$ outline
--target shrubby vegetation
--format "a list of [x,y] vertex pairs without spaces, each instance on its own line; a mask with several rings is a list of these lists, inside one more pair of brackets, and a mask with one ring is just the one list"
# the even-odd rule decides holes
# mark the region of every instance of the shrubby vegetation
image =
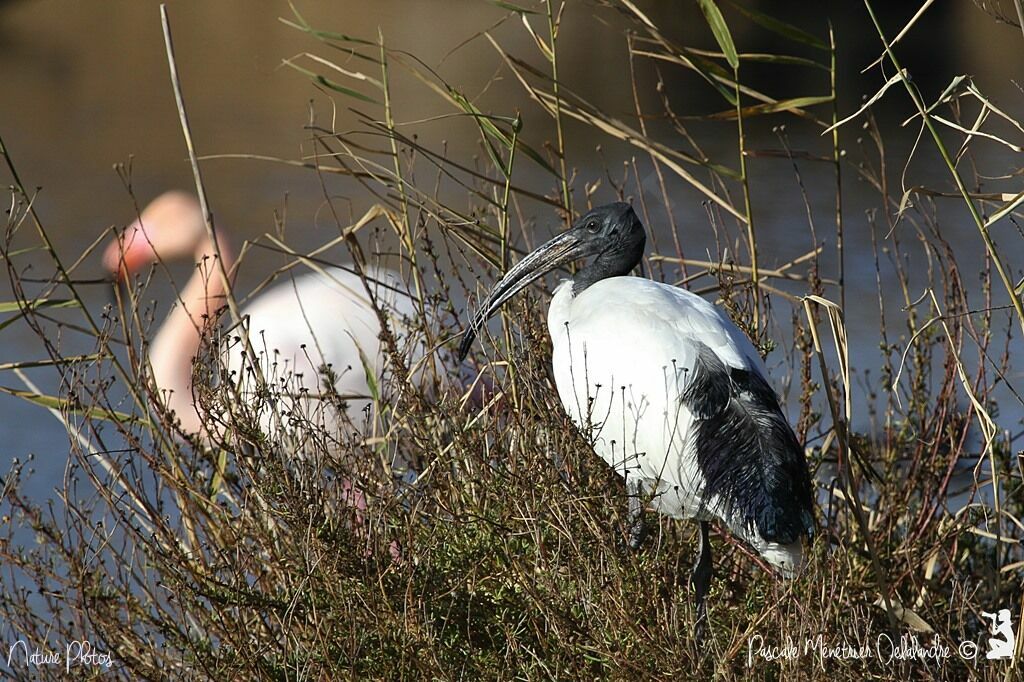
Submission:
[[[525,126],[516,111],[480,111],[458,85],[378,36],[348,36],[311,27],[297,14],[286,21],[309,36],[311,57],[292,61],[323,92],[363,113],[359,130],[335,130],[323,119],[311,131],[317,155],[301,161],[317,174],[355,177],[377,204],[367,216],[336,216],[339,239],[317,259],[350,259],[363,268],[388,253],[421,305],[416,319],[383,319],[390,370],[375,385],[375,409],[329,432],[292,414],[293,437],[271,441],[255,416],[274,400],[272,384],[260,400],[226,413],[212,443],[186,438],[160,404],[143,357],[153,325],[143,290],[126,291],[110,308],[89,310],[80,293],[89,258],[55,253],[28,185],[15,174],[2,257],[17,296],[3,311],[34,330],[62,381],[60,395],[21,394],[56,412],[69,431],[71,452],[63,491],[49,501],[28,498],[20,489],[34,462],[20,460],[3,476],[0,611],[6,638],[50,643],[86,639],[116,661],[111,670],[80,669],[96,677],[236,679],[454,678],[782,678],[818,664],[831,678],[1012,679],[1009,662],[985,661],[986,611],[1010,607],[1020,628],[1024,491],[1020,453],[1000,416],[1024,406],[1013,386],[1023,325],[1016,244],[993,244],[988,227],[1022,217],[1018,174],[997,191],[971,150],[984,142],[1019,151],[1022,123],[959,75],[939,97],[926,98],[899,64],[900,44],[885,48],[903,26],[878,26],[884,75],[859,112],[839,112],[833,39],[736,6],[700,1],[716,51],[682,45],[629,1],[604,6],[495,3],[509,12],[503,28],[528,32],[533,52],[517,53],[487,32],[473,38],[491,43],[502,77],[490,87],[524,91],[553,124],[551,140]],[[721,302],[789,380],[790,410],[816,473],[821,527],[803,576],[783,583],[726,532],[712,534],[717,550],[707,643],[694,645],[688,574],[696,526],[663,519],[638,554],[622,549],[626,507],[622,482],[596,457],[562,412],[548,370],[550,351],[541,292],[510,304],[467,368],[455,369],[451,355],[469,303],[521,253],[533,220],[552,225],[611,195],[632,200],[644,221],[672,225],[672,240],[649,249],[645,274],[692,287]],[[632,119],[602,111],[558,76],[559,30],[576,12],[607,11],[628,47],[631,69],[693,72],[721,99],[718,114],[675,111],[659,77],[637,80]],[[811,196],[792,215],[811,251],[785,265],[758,261],[758,209],[747,164],[769,158],[802,189],[806,174],[835,176],[831,214],[813,214]],[[425,144],[400,125],[389,76],[399,71],[416,76],[422,97],[438,98],[453,114],[447,124],[477,131],[480,156],[465,159]],[[851,178],[872,188],[877,300],[851,300],[846,289],[843,200]],[[920,128],[919,146],[938,152],[949,178],[938,188],[894,176],[908,161],[889,154],[871,106],[908,96],[917,112],[902,136]],[[671,188],[682,184],[700,193],[719,248],[708,259],[684,254]],[[851,368],[843,308],[878,306],[877,365]],[[609,160],[602,186],[576,172],[566,141],[581,129],[628,156]],[[821,77],[817,91],[780,100],[744,84],[754,66],[779,75],[807,68]],[[750,646],[802,645],[820,635],[825,645],[868,646],[871,656],[764,661]],[[941,225],[948,211],[975,222],[985,258],[965,275]],[[209,349],[196,362],[198,401],[213,408],[231,401],[219,382],[218,337],[211,326]],[[414,329],[447,369],[431,381],[411,382],[403,330]],[[949,648],[946,660],[888,660],[875,649],[881,636]],[[775,35],[790,48],[780,54],[746,54],[729,33],[740,21]],[[744,129],[766,115],[778,120],[778,149],[753,148]],[[53,261],[48,278],[25,278],[20,264],[27,244]],[[92,353],[70,357],[61,350],[62,332],[73,328],[94,338]],[[710,138],[735,140],[731,153],[710,159],[703,150]],[[347,480],[366,492],[365,510],[348,503]],[[976,661],[957,655],[962,639],[981,643]],[[21,669],[14,675],[63,677],[63,668]],[[407,462],[419,474],[414,483],[393,471],[392,461]],[[951,489],[962,467],[974,467],[967,491]],[[860,393],[852,383],[867,368],[875,378]],[[813,148],[797,149],[792,138],[814,134]],[[655,117],[673,133],[647,131]],[[1015,404],[996,405],[1001,389]],[[225,314],[219,333],[234,333]]]

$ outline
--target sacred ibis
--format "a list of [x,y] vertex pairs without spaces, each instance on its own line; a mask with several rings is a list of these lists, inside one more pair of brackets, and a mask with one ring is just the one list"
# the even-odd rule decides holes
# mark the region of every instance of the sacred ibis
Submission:
[[677,287],[629,275],[642,260],[646,231],[631,206],[625,203],[613,203],[590,210],[569,229],[526,256],[495,285],[466,330],[459,353],[464,358],[481,326],[513,295],[549,271],[586,256],[594,259],[555,289],[547,317],[553,348],[553,372],[561,404],[603,459],[625,478],[629,496],[630,544],[636,550],[643,539],[643,500],[663,515],[700,521],[699,545],[691,579],[697,603],[697,634],[702,634],[706,617],[705,599],[712,577],[708,522],[717,519],[755,549],[787,578],[802,565],[802,535],[812,536],[814,524],[812,486],[805,455],[767,379],[766,367],[751,342],[720,309],[697,295]]

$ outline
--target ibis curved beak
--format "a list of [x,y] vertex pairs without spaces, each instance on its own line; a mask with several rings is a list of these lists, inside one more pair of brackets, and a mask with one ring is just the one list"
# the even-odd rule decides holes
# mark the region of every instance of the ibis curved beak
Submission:
[[466,357],[479,330],[493,314],[499,310],[503,304],[525,287],[551,270],[584,256],[589,255],[590,245],[582,238],[581,231],[574,228],[550,240],[532,252],[506,273],[483,302],[465,331],[459,350],[460,361]]

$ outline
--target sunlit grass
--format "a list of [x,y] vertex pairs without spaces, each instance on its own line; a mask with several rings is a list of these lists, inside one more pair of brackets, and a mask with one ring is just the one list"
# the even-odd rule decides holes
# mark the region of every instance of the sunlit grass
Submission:
[[[293,414],[294,434],[273,443],[256,417],[274,400],[272,383],[257,402],[223,410],[236,398],[218,383],[220,336],[212,331],[196,366],[198,401],[223,421],[210,441],[187,440],[161,404],[143,356],[154,325],[142,291],[128,291],[113,307],[89,311],[80,292],[90,254],[64,262],[5,149],[14,182],[2,254],[17,300],[0,304],[0,326],[29,323],[62,380],[59,396],[5,385],[40,360],[5,358],[3,389],[53,410],[69,431],[72,455],[62,491],[52,502],[27,498],[21,490],[33,462],[18,461],[2,480],[2,634],[42,643],[88,639],[118,663],[96,677],[263,679],[420,678],[804,678],[811,661],[830,678],[1014,679],[1008,663],[985,661],[986,611],[1010,607],[1019,626],[1022,610],[1024,488],[1021,461],[992,397],[1015,370],[1021,314],[1009,244],[997,249],[987,230],[999,219],[1020,221],[1021,195],[978,190],[985,169],[961,163],[988,133],[989,117],[1022,126],[961,77],[934,103],[925,102],[896,63],[900,45],[884,49],[897,75],[880,80],[878,101],[905,85],[928,128],[943,125],[956,137],[933,136],[957,182],[954,200],[909,181],[898,191],[881,169],[907,164],[889,156],[869,106],[842,124],[832,41],[745,8],[724,14],[709,0],[700,2],[719,52],[679,44],[631,2],[615,3],[633,68],[685,69],[721,96],[721,109],[706,115],[673,111],[663,91],[628,93],[636,111],[630,122],[599,109],[558,76],[558,29],[577,5],[497,3],[537,51],[517,55],[490,31],[477,36],[506,68],[494,88],[521,89],[553,123],[553,140],[525,127],[518,111],[485,111],[428,66],[377,36],[348,36],[312,27],[297,13],[285,22],[311,36],[308,54],[286,61],[341,105],[360,108],[361,128],[337,131],[321,119],[309,130],[315,154],[289,163],[356,179],[376,205],[361,217],[333,213],[339,237],[311,253],[299,253],[272,234],[259,242],[314,268],[344,252],[361,269],[384,258],[398,267],[421,312],[413,319],[382,318],[389,370],[373,385],[375,409],[333,429]],[[623,550],[626,503],[622,483],[590,449],[563,413],[549,375],[550,348],[540,292],[508,305],[467,368],[457,369],[451,355],[470,303],[523,251],[530,221],[563,222],[601,199],[629,198],[649,225],[654,207],[676,207],[668,188],[681,181],[700,194],[719,249],[705,258],[682,252],[675,227],[683,218],[667,208],[674,241],[648,254],[644,272],[716,297],[760,348],[788,367],[795,423],[817,476],[820,529],[805,573],[784,583],[726,531],[712,534],[717,551],[707,643],[695,645],[689,576],[694,525],[648,516],[658,526],[638,554]],[[758,221],[746,159],[773,159],[805,194],[793,217],[811,214],[802,174],[835,175],[834,215],[792,236],[816,247],[782,266],[758,260]],[[878,299],[851,301],[845,286],[841,175],[855,176],[878,191],[874,225]],[[479,158],[460,158],[428,145],[394,122],[393,73],[414,75],[420,96],[438,98],[453,114],[445,122],[478,135]],[[910,635],[951,648],[940,664],[877,656],[747,662],[753,642],[864,646]],[[883,322],[869,405],[856,404],[843,307],[876,306]],[[628,144],[627,170],[605,168],[606,187],[576,173],[566,150],[571,121],[603,140]],[[988,255],[980,272],[964,277],[939,225],[955,199],[970,206]],[[820,73],[821,90],[779,99],[743,84],[751,63]],[[732,21],[748,21],[791,42],[792,54],[747,54],[728,32]],[[751,149],[743,123],[759,116],[778,117],[780,150]],[[406,339],[412,338],[438,355],[442,370],[425,381],[412,381]],[[20,260],[41,250],[54,264],[44,281],[24,275]],[[64,355],[59,338],[68,331],[87,334],[94,346],[88,354]],[[705,135],[731,136],[737,146],[724,158],[707,158]],[[790,134],[799,128],[821,137],[814,150],[791,150]],[[950,490],[958,466],[978,462],[969,490]],[[346,500],[348,481],[367,493],[367,509],[358,513]],[[967,638],[982,644],[979,660],[962,660],[956,647]],[[648,134],[652,115],[672,123],[673,138]],[[21,669],[15,675],[62,677],[63,669]],[[398,460],[420,473],[411,484],[390,466]],[[836,249],[837,272],[820,266],[823,249]],[[862,124],[860,152],[846,138],[848,127]],[[784,328],[794,347],[780,348],[773,331]],[[946,506],[953,492],[967,504]],[[139,205],[126,172],[126,193]],[[924,272],[928,289],[912,289]],[[873,429],[854,431],[869,416]]]

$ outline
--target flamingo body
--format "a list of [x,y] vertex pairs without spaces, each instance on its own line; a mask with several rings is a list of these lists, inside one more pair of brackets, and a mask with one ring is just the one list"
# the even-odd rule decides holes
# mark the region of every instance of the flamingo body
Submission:
[[[329,401],[320,399],[328,392],[328,381],[333,393],[345,403],[347,416],[357,423],[363,419],[372,397],[370,382],[378,383],[386,366],[380,335],[380,322],[359,276],[338,268],[329,268],[321,272],[306,273],[278,284],[262,293],[242,309],[242,316],[247,322],[249,338],[262,375],[284,399],[275,411],[302,421],[331,426],[338,418],[327,408]],[[401,329],[401,321],[415,315],[412,299],[403,290],[398,275],[382,267],[368,272],[368,281],[377,306]],[[228,375],[244,396],[254,397],[258,385],[241,338],[231,334],[225,349]],[[276,428],[270,414],[261,419],[262,428],[272,431]]]
[[[380,342],[380,321],[361,278],[337,267],[295,276],[286,273],[281,282],[254,297],[241,311],[259,370],[270,387],[271,400],[259,392],[259,380],[237,329],[231,330],[222,351],[227,374],[242,399],[231,406],[243,410],[255,406],[259,425],[271,435],[296,420],[309,421],[322,428],[333,429],[341,416],[331,400],[322,400],[328,375],[333,381],[331,399],[341,397],[347,417],[354,423],[361,421],[371,396],[370,380],[378,381],[386,366]],[[124,279],[153,262],[191,257],[198,266],[150,344],[148,355],[153,377],[162,401],[176,414],[185,433],[209,434],[211,414],[203,414],[196,402],[192,382],[192,366],[200,349],[205,327],[224,305],[224,285],[213,266],[212,258],[218,251],[228,272],[235,261],[223,229],[217,230],[218,249],[209,238],[197,199],[183,192],[167,192],[150,203],[135,222],[108,247],[103,259],[108,271]],[[409,362],[422,358],[422,348],[406,337],[402,321],[415,315],[415,308],[397,273],[379,266],[365,272],[370,291],[383,314],[392,321],[403,348],[411,348]]]

